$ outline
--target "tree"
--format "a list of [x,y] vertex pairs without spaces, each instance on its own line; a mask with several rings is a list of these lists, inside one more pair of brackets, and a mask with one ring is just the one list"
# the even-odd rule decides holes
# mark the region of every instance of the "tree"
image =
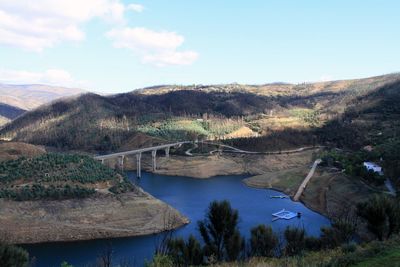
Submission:
[[356,230],[356,225],[342,219],[333,219],[331,227],[321,227],[321,236],[320,240],[323,248],[333,248],[337,247],[342,244],[350,242],[354,235]]
[[277,236],[273,232],[271,226],[259,225],[251,229],[250,248],[250,252],[252,256],[265,257],[272,257],[274,254],[274,250],[278,244],[278,240]]
[[201,265],[203,261],[203,254],[201,246],[197,239],[193,236],[191,234],[186,243],[182,238],[171,239],[168,244],[168,250],[167,254],[173,259],[175,266],[184,266]]
[[204,220],[198,222],[200,232],[205,244],[205,248],[204,248],[206,256],[215,256],[218,261],[222,261],[227,259],[234,260],[238,258],[244,246],[243,238],[241,237],[237,227],[239,216],[237,210],[233,209],[228,201],[225,200],[220,202],[216,201],[211,202],[210,204]]
[[305,248],[305,230],[303,229],[287,227],[284,233],[284,236],[286,240],[286,245],[284,251],[285,255],[290,256],[292,256],[300,254]]
[[391,236],[391,235],[400,231],[400,206],[398,202],[394,199],[386,196],[380,196],[376,195],[368,201],[363,203],[360,203],[357,207],[357,214],[367,222],[367,226],[371,233],[373,233],[380,241]]
[[24,267],[28,266],[29,260],[29,256],[27,252],[23,249],[19,247],[0,243],[0,266],[3,267]]

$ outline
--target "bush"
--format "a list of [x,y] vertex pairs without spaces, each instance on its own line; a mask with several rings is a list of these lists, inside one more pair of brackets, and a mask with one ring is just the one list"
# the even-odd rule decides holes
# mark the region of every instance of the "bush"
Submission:
[[250,255],[258,257],[272,257],[274,254],[274,250],[278,244],[278,240],[277,236],[273,233],[272,229],[269,225],[268,227],[264,225],[260,225],[251,229],[250,248]]
[[12,245],[0,244],[0,266],[3,267],[23,267],[28,266],[29,262],[29,256],[27,252],[23,249],[19,247],[13,246]]
[[305,250],[305,230],[303,229],[287,227],[284,233],[285,238],[286,240],[286,244],[284,250],[284,254],[287,256],[292,256],[297,255],[301,253]]
[[145,265],[147,267],[175,267],[173,261],[169,256],[165,255],[161,255],[157,254],[157,256],[156,254],[151,262],[146,262]]
[[203,221],[199,221],[198,224],[201,235],[205,244],[205,252],[206,256],[215,256],[218,261],[229,260],[236,260],[240,255],[244,248],[244,241],[239,232],[237,227],[238,221],[238,211],[231,208],[230,204],[227,200],[219,202],[215,201],[210,203],[206,217]]
[[169,241],[168,246],[168,255],[173,261],[175,266],[182,266],[201,265],[203,261],[203,254],[201,246],[197,239],[191,235],[186,243],[182,238],[173,239]]
[[391,237],[389,236],[400,231],[400,206],[397,200],[386,196],[380,196],[376,195],[366,202],[360,203],[357,207],[357,214],[367,222],[368,230],[376,236],[380,240]]

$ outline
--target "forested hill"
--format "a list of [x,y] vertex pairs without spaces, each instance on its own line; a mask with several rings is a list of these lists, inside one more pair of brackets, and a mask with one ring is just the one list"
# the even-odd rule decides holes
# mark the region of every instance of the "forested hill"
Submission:
[[[161,86],[133,91],[133,92],[105,97],[93,94],[86,94],[76,98],[59,100],[49,105],[40,107],[25,114],[3,128],[0,132],[0,138],[71,149],[112,151],[117,150],[125,143],[136,138],[139,133],[157,138],[158,143],[162,139],[231,138],[245,136],[268,136],[287,131],[298,131],[302,134],[325,128],[335,121],[341,120],[343,113],[347,116],[352,109],[359,108],[366,111],[368,107],[379,106],[377,99],[396,99],[397,95],[387,97],[388,92],[397,90],[388,88],[397,88],[400,78],[400,73],[364,79],[293,85],[288,84],[250,85],[240,85],[236,84],[205,86]],[[303,138],[303,143],[315,142],[315,138]],[[287,142],[288,146],[295,146],[300,144]],[[324,136],[326,141],[333,141],[328,137]],[[363,100],[361,105],[356,104]]]

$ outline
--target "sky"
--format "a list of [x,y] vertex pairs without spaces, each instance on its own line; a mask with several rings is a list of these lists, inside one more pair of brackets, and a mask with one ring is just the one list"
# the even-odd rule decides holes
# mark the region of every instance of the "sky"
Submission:
[[167,84],[211,84],[230,83],[261,84],[275,82],[290,82],[294,83],[367,77],[400,71],[400,1],[392,0],[183,0],[0,0],[0,83],[21,84],[37,83],[82,88],[101,93],[118,93],[148,86]]

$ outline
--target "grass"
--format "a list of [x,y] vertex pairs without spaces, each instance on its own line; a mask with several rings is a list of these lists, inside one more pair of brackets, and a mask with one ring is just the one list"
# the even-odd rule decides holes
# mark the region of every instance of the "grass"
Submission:
[[243,262],[233,262],[217,264],[211,266],[226,267],[278,267],[282,266],[291,267],[337,267],[335,266],[346,267],[350,266],[355,267],[376,267],[385,266],[396,267],[400,266],[400,241],[398,236],[394,236],[392,239],[380,242],[376,241],[355,246],[353,250],[348,250],[343,247],[334,249],[311,252],[306,252],[300,255],[292,257],[272,258],[251,258]]
[[372,267],[389,266],[396,267],[400,266],[400,246],[391,249],[375,256],[376,257],[371,257],[364,260],[364,261],[360,262],[352,266],[357,267]]

